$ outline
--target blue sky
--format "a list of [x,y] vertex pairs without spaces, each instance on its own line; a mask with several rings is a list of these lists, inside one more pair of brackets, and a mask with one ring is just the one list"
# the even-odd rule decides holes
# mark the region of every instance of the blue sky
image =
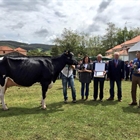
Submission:
[[0,36],[0,40],[12,40],[24,42],[29,43],[40,43],[51,44],[55,38],[60,36],[64,29],[65,28],[78,31],[79,32],[83,32],[87,33],[91,35],[101,35],[105,34],[105,30],[108,22],[112,22],[118,27],[124,28],[125,24],[128,28],[140,27],[140,15],[139,17],[140,10],[139,5],[140,7],[140,0],[0,0],[0,22],[1,20],[0,29],[1,29]]

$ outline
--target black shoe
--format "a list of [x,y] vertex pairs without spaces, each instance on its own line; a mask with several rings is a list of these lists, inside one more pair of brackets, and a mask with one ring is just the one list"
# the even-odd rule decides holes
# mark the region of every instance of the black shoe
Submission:
[[134,106],[137,105],[137,102],[133,102],[128,105]]
[[100,99],[98,100],[101,102],[104,100]]
[[88,96],[86,96],[85,100],[88,100]]
[[64,103],[68,103],[67,100],[64,100]]
[[76,100],[71,101],[74,103],[76,103]]
[[67,103],[68,99],[67,97],[65,100],[64,98],[64,103]]
[[119,102],[122,102],[122,99],[118,99]]
[[84,100],[84,96],[83,97],[82,95],[81,100]]
[[111,97],[106,100],[111,101],[115,100],[113,99],[115,98],[111,98]]

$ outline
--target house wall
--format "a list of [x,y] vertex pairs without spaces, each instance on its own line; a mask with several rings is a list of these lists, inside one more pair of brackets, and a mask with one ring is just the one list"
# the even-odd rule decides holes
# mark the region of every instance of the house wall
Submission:
[[134,52],[129,52],[129,61],[132,60],[134,60],[136,57],[136,51]]
[[12,52],[4,55],[7,56],[24,56],[24,55],[16,51]]
[[124,61],[128,61],[129,60],[129,56],[127,55],[122,55],[121,54],[120,59]]

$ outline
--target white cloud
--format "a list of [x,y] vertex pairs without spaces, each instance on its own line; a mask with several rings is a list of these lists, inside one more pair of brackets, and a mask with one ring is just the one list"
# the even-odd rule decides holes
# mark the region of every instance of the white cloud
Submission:
[[22,40],[23,42],[36,43],[44,43],[51,44],[54,38],[58,36],[62,33],[63,29],[66,28],[79,31],[80,32],[85,32],[91,34],[101,35],[105,33],[106,25],[109,22],[113,22],[118,27],[123,28],[125,25],[130,28],[133,27],[140,27],[140,21],[139,23],[140,18],[139,14],[140,10],[139,8],[140,2],[139,0],[85,0],[44,0],[24,0],[20,1],[14,0],[0,0],[0,9],[1,29],[0,36],[1,40],[13,40],[17,41]]

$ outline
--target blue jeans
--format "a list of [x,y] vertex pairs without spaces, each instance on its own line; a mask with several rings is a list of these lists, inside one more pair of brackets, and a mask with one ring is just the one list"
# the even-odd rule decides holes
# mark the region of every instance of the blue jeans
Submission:
[[76,92],[74,84],[74,78],[72,74],[70,77],[66,77],[66,76],[62,74],[62,78],[63,92],[64,100],[67,100],[68,99],[67,92],[67,88],[68,82],[69,82],[71,86],[72,98],[74,100],[76,100]]
[[[86,95],[88,98],[89,92],[89,83],[81,83],[81,95],[83,98],[84,94],[84,89],[85,91],[85,97]],[[86,90],[85,90],[85,86],[86,86]]]
[[69,80],[68,82],[68,88],[71,87]]
[[[121,80],[116,80],[117,87],[118,95],[117,93],[118,99],[120,99],[122,98],[122,93],[121,84]],[[114,85],[115,81],[114,80],[110,80],[110,97],[113,98],[114,98]]]

